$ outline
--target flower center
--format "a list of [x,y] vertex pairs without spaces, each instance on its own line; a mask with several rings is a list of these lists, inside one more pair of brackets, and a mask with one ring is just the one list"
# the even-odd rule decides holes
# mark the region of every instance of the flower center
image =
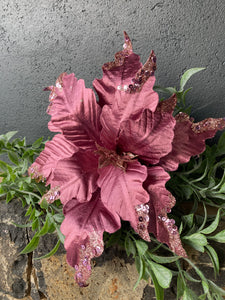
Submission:
[[125,171],[126,171],[127,165],[127,163],[137,157],[138,156],[130,152],[123,152],[120,154],[113,150],[110,150],[101,146],[97,144],[96,145],[97,150],[96,152],[99,156],[99,162],[98,167],[100,168],[111,165],[116,166],[120,168]]

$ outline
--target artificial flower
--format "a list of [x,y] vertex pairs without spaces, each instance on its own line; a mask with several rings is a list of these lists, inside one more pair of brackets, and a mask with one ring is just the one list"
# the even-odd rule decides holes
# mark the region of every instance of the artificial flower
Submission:
[[186,257],[186,253],[182,246],[177,228],[173,219],[169,219],[167,215],[175,204],[175,199],[165,186],[170,177],[167,171],[173,171],[177,169],[179,164],[189,161],[190,157],[202,153],[205,148],[205,139],[213,137],[217,130],[225,128],[225,121],[221,119],[207,119],[198,123],[193,123],[187,114],[181,113],[174,117],[173,112],[176,105],[176,95],[159,102],[158,94],[152,90],[155,82],[156,58],[153,50],[146,63],[142,66],[138,55],[133,52],[130,39],[125,32],[125,42],[122,51],[115,54],[115,60],[103,65],[103,79],[95,79],[93,84],[99,98],[97,103],[94,92],[90,89],[86,88],[83,80],[79,80],[72,74],[62,73],[54,86],[47,87],[50,92],[50,104],[47,111],[52,116],[48,126],[51,131],[58,133],[51,141],[47,142],[44,150],[30,168],[29,172],[33,178],[40,179],[46,178],[46,184],[51,184],[51,189],[44,197],[50,203],[59,197],[63,205],[63,210],[65,217],[60,229],[65,236],[65,248],[67,252],[67,261],[75,270],[75,278],[80,286],[85,286],[91,273],[91,259],[102,254],[104,248],[103,239],[104,230],[112,234],[121,227],[120,219],[128,221],[141,238],[150,241],[149,233],[153,233],[160,242],[165,243],[178,255]]

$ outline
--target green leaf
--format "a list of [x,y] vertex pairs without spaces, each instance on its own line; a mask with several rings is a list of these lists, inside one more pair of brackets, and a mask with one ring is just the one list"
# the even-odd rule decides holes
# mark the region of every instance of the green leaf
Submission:
[[40,207],[43,209],[47,209],[49,205],[45,198],[43,199],[42,199],[40,203]]
[[38,139],[32,144],[31,148],[32,147],[34,149],[35,149],[39,148],[42,143],[43,139],[43,137],[42,137]]
[[63,245],[64,243],[65,237],[61,232],[59,226],[55,226],[55,228],[57,232],[59,238],[62,243]]
[[158,86],[154,86],[153,88],[155,92],[159,92],[171,95],[175,93],[176,93],[176,89],[172,87],[168,87],[166,88]]
[[156,277],[153,271],[151,269],[150,271],[151,278],[152,280],[154,285],[156,298],[158,300],[164,300],[164,289],[160,286]]
[[161,265],[156,263],[149,260],[148,259],[148,264],[149,264],[151,268],[154,273],[155,277],[156,277],[159,284],[162,288],[169,288],[172,278],[172,272],[167,268]]
[[55,227],[55,223],[51,223],[48,229],[48,233],[50,234],[54,232],[55,232],[56,228]]
[[109,238],[106,243],[105,246],[107,248],[108,248],[113,245],[118,244],[121,239],[121,230],[119,230],[109,236]]
[[182,239],[182,241],[183,241],[191,246],[195,249],[203,253],[204,251],[204,246],[208,245],[207,244],[207,240],[205,236],[203,234],[199,233],[195,233],[188,236],[184,236]]
[[134,287],[134,289],[137,287],[141,279],[142,279],[144,267],[142,258],[140,256],[136,256],[135,259],[135,263],[137,270],[139,274],[139,276],[137,281]]
[[30,205],[25,215],[26,216],[30,215],[32,211],[32,205]]
[[34,260],[37,260],[41,259],[48,258],[56,253],[61,243],[59,239],[58,241],[54,248],[48,253],[47,254],[37,258],[34,258]]
[[39,236],[42,236],[48,233],[49,227],[50,226],[48,216],[47,216],[44,224],[40,231],[36,234]]
[[23,224],[18,224],[13,222],[11,223],[17,227],[21,228],[25,228],[33,226],[32,225],[32,221],[31,223]]
[[18,157],[16,153],[12,151],[8,151],[8,157],[10,160],[12,162],[17,165],[19,165],[19,162]]
[[146,263],[144,259],[143,260],[144,267],[142,279],[148,282],[150,277],[151,277],[150,272],[150,266]]
[[189,200],[191,196],[193,193],[193,188],[189,185],[180,184],[180,189],[181,189],[184,196],[186,200]]
[[194,216],[194,214],[188,214],[190,215],[186,215],[182,216],[182,220],[185,222],[183,223],[189,227],[187,228],[191,228],[193,224]]
[[206,237],[209,239],[211,239],[217,242],[221,243],[225,243],[225,230],[222,230],[222,231],[213,236]]
[[208,281],[206,280],[202,280],[202,285],[204,293],[207,293],[208,295],[209,289]]
[[210,280],[208,280],[210,288],[213,292],[222,296],[225,296],[225,290],[221,288],[214,283]]
[[187,280],[191,281],[192,282],[200,283],[201,281],[202,280],[198,280],[192,277],[189,273],[185,272],[183,272],[183,273]]
[[5,162],[0,160],[0,169],[4,172],[8,172],[8,166],[6,162],[5,164]]
[[140,256],[143,256],[148,249],[148,244],[145,242],[141,240],[135,240],[135,242],[138,252]]
[[184,291],[183,297],[182,300],[197,300],[198,298],[196,294],[190,289],[186,287]]
[[216,148],[216,156],[224,155],[225,153],[225,132],[223,132],[220,137]]
[[166,263],[171,263],[176,261],[179,260],[180,257],[178,256],[173,256],[169,257],[168,255],[168,257],[160,256],[153,254],[150,252],[148,252],[148,256],[157,263],[163,264]]
[[192,76],[196,73],[205,69],[206,68],[192,68],[188,70],[182,75],[180,82],[180,91],[183,91],[184,90],[184,86],[185,86],[187,82],[190,78]]
[[34,220],[35,216],[35,213],[36,211],[34,207],[30,215],[29,220]]
[[62,212],[61,214],[59,213],[54,215],[53,216],[54,220],[59,223],[61,224],[63,221],[65,217],[64,216]]
[[35,218],[32,224],[32,230],[35,231],[38,227],[39,223],[39,219],[37,218]]
[[133,241],[130,239],[128,235],[127,235],[125,239],[125,248],[128,258],[132,253],[133,257],[135,257],[136,253],[136,248]]
[[186,285],[186,283],[183,279],[181,273],[178,273],[177,280],[177,299],[181,299],[182,295],[183,296]]
[[6,196],[6,203],[9,203],[15,196],[15,191],[11,191],[13,192],[8,192]]
[[4,135],[7,141],[8,141],[19,131],[11,131],[9,132]]
[[218,226],[220,218],[220,215],[221,209],[219,209],[216,216],[215,220],[206,228],[202,230],[201,229],[201,233],[205,234],[209,234],[215,231]]
[[207,252],[213,264],[215,274],[215,278],[219,273],[219,269],[220,269],[219,263],[219,259],[217,254],[213,247],[209,245],[206,245],[205,248],[206,248],[206,252]]
[[31,252],[35,250],[37,247],[39,243],[39,236],[38,238],[37,234],[35,234],[31,241],[29,243],[20,253],[21,254],[26,254]]
[[181,222],[179,229],[179,233],[181,236],[181,234],[183,230],[183,222]]

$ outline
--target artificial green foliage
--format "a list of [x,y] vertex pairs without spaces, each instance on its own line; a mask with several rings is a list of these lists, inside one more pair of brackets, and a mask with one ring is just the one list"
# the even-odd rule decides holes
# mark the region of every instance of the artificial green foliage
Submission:
[[[0,159],[0,175],[1,179],[0,188],[0,195],[1,199],[6,199],[6,202],[10,202],[14,198],[21,200],[22,204],[26,210],[26,224],[13,224],[16,226],[24,228],[30,228],[34,231],[34,236],[26,247],[22,250],[21,254],[25,254],[31,252],[37,248],[40,238],[48,233],[52,233],[55,232],[62,243],[64,242],[64,237],[60,231],[60,226],[64,218],[60,201],[57,201],[53,204],[49,204],[44,200],[39,204],[43,196],[48,189],[43,182],[37,182],[30,177],[27,173],[28,167],[33,163],[34,159],[44,148],[45,142],[43,142],[43,138],[40,138],[31,145],[27,145],[25,138],[23,139],[16,138],[12,139],[17,132],[15,130],[4,135],[0,135],[0,155],[3,155],[4,161]],[[58,241],[56,245],[50,253],[44,256],[47,257],[55,253],[60,245]]]

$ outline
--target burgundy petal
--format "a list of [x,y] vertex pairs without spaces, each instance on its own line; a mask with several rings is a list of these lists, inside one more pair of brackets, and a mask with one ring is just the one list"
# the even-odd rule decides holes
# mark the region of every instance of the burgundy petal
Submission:
[[58,161],[53,172],[53,176],[51,180],[51,187],[60,187],[60,199],[63,204],[65,204],[74,197],[80,202],[85,202],[90,200],[92,196],[92,193],[96,191],[97,187],[97,181],[98,175],[97,171],[98,165],[98,156],[93,153],[89,151],[82,151],[80,150],[71,157],[63,159]]
[[149,207],[149,232],[152,232],[160,242],[165,243],[169,246],[172,251],[181,256],[187,256],[185,251],[182,246],[177,228],[174,220],[167,217],[167,213],[171,211],[171,209],[175,204],[175,199],[167,189],[166,191],[165,184],[170,177],[161,167],[157,166],[148,169],[148,175],[147,179],[144,184],[144,185],[150,196]]
[[110,233],[117,231],[120,227],[120,219],[118,215],[113,213],[105,207],[100,198],[99,191],[96,191],[89,203],[80,203],[75,199],[73,199],[66,204],[64,208],[64,212],[65,218],[61,226],[61,230],[65,237],[65,242],[64,246],[67,251],[67,260],[70,265],[76,269],[75,278],[80,286],[87,286],[86,282],[91,273],[91,259],[101,255],[104,249],[103,240],[103,232],[106,231]]
[[49,128],[51,131],[62,132],[65,137],[80,148],[85,149],[93,149],[95,142],[100,143],[99,137],[101,126],[99,121],[101,109],[97,103],[93,90],[85,88],[84,81],[82,80],[77,80],[73,74],[63,76],[61,88],[56,88],[56,97],[52,101],[49,109],[49,113],[52,117],[49,123]]
[[30,167],[28,171],[30,175],[34,178],[38,180],[41,180],[45,178],[47,179],[47,184],[51,183],[50,182],[49,179],[51,176],[56,166],[57,162],[61,159],[68,158],[78,151],[78,150],[79,149],[66,139],[63,135],[59,134],[54,136],[52,140],[46,143],[45,148]]
[[205,150],[205,140],[214,136],[218,130],[221,130],[225,128],[225,119],[221,118],[215,119],[209,118],[197,123],[193,123],[188,115],[184,113],[180,113],[175,117],[176,121],[176,125],[174,131],[174,139],[172,145],[172,151],[167,155],[160,160],[160,164],[164,169],[169,171],[173,171],[177,169],[180,163],[185,163],[189,161],[191,156],[197,155],[201,153]]
[[107,208],[111,211],[118,214],[123,220],[129,221],[134,229],[144,238],[149,240],[149,236],[147,232],[147,228],[139,228],[138,225],[139,224],[138,215],[136,211],[136,207],[149,201],[149,197],[147,192],[144,189],[142,185],[146,178],[147,173],[146,167],[142,165],[137,161],[127,162],[127,167],[125,171],[118,167],[110,165],[111,166],[104,167],[98,170],[99,174],[99,178],[97,182],[98,185],[101,189],[101,197],[102,201]]
[[168,99],[158,104],[155,114],[148,110],[144,111],[139,121],[135,122],[131,120],[128,120],[121,125],[121,129],[118,141],[117,142],[118,147],[123,151],[127,152],[129,151],[139,156],[140,159],[144,160],[149,163],[154,164],[159,162],[160,158],[171,152],[172,148],[172,143],[174,136],[174,132],[175,120],[172,115],[173,110],[176,104],[176,97],[175,95]]

